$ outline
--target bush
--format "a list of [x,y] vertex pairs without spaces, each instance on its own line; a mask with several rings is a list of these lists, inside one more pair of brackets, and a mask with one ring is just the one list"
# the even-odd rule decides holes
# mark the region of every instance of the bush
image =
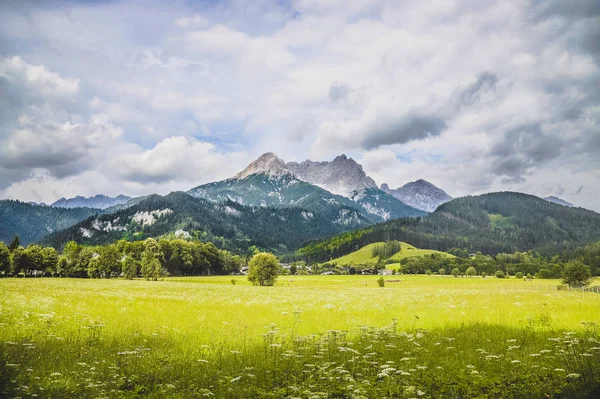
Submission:
[[460,276],[460,270],[458,268],[454,268],[451,273],[452,275],[452,276],[456,277]]
[[441,275],[446,275],[446,269],[444,268],[440,268],[438,272]]
[[517,272],[515,276],[518,279],[523,279],[523,273],[521,272]]
[[472,266],[466,269],[466,276],[471,277],[476,275],[477,273],[475,267]]
[[279,270],[279,264],[275,255],[268,253],[258,253],[253,256],[248,265],[248,280],[252,282],[254,285],[267,286],[274,286]]
[[592,276],[590,267],[585,265],[580,261],[570,261],[565,265],[563,273],[563,277],[562,281],[563,283],[572,287],[583,287],[591,284],[592,280]]
[[482,278],[486,278],[487,274],[484,272],[482,272],[481,275]]
[[541,279],[548,279],[552,278],[552,274],[550,270],[545,268],[541,268],[538,273],[538,277]]
[[530,274],[532,273],[528,273],[526,276],[526,279],[528,280],[532,280],[535,278]]
[[230,281],[232,285],[236,285],[236,280],[235,279],[231,279]]
[[498,278],[504,278],[506,277],[504,272],[502,270],[498,270],[495,274],[495,277]]
[[385,281],[383,277],[380,277],[377,281],[379,287],[384,287],[385,285]]

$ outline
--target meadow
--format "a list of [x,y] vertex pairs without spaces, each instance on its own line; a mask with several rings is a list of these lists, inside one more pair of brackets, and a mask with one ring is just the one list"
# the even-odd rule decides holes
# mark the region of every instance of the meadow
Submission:
[[387,277],[385,287],[378,287],[377,276],[337,276],[280,276],[276,287],[252,287],[243,276],[168,278],[163,281],[38,278],[34,279],[0,279],[0,397],[171,398],[476,398],[600,398],[600,293],[556,290],[559,281],[400,275]]

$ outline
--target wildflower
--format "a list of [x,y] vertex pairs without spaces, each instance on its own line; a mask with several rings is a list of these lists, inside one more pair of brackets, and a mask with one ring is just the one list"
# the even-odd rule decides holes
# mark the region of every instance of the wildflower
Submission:
[[208,363],[208,360],[202,359],[198,359],[198,362],[204,363]]
[[565,372],[565,369],[557,368],[555,369],[554,370],[554,371],[559,372]]
[[236,377],[230,380],[232,381],[229,382],[234,383],[238,381],[243,377],[239,376],[237,377]]
[[576,379],[580,377],[580,374],[574,373],[569,373],[571,374],[567,374],[566,378],[571,379]]
[[513,364],[517,364],[522,362],[519,360],[512,360],[511,363]]

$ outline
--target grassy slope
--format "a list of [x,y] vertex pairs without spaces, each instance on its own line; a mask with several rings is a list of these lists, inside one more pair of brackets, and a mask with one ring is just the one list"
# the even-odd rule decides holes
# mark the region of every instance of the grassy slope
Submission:
[[[351,265],[373,263],[377,263],[379,259],[379,256],[373,257],[372,254],[372,250],[374,246],[384,244],[384,242],[376,242],[365,246],[356,251],[344,256],[332,260],[326,263],[335,263],[339,265]],[[446,256],[453,257],[453,255],[438,251],[425,249],[420,249],[401,241],[401,251],[393,255],[390,259],[399,261],[405,258],[415,256],[422,256],[434,254],[441,254]]]

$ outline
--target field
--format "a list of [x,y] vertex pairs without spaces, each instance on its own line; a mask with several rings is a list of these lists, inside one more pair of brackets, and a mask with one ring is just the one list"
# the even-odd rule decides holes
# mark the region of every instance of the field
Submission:
[[[347,255],[331,260],[327,263],[336,264],[344,266],[363,264],[375,264],[379,261],[379,256],[373,256],[372,251],[374,246],[385,244],[384,242],[374,242],[376,243],[369,244]],[[416,256],[422,256],[434,254],[439,254],[445,256],[453,257],[453,255],[443,252],[433,250],[417,248],[405,242],[400,242],[401,250],[388,259],[399,261],[405,258]],[[398,268],[399,264],[394,263],[388,266],[388,268],[393,267]]]
[[159,282],[79,279],[0,279],[0,397],[64,397],[241,398],[258,397],[281,398],[488,398],[511,397],[544,398],[595,398],[600,396],[600,293],[556,290],[557,280],[530,280],[403,276],[389,276],[384,288],[377,287],[377,276],[280,276],[276,287],[253,287],[242,277],[169,278]]

